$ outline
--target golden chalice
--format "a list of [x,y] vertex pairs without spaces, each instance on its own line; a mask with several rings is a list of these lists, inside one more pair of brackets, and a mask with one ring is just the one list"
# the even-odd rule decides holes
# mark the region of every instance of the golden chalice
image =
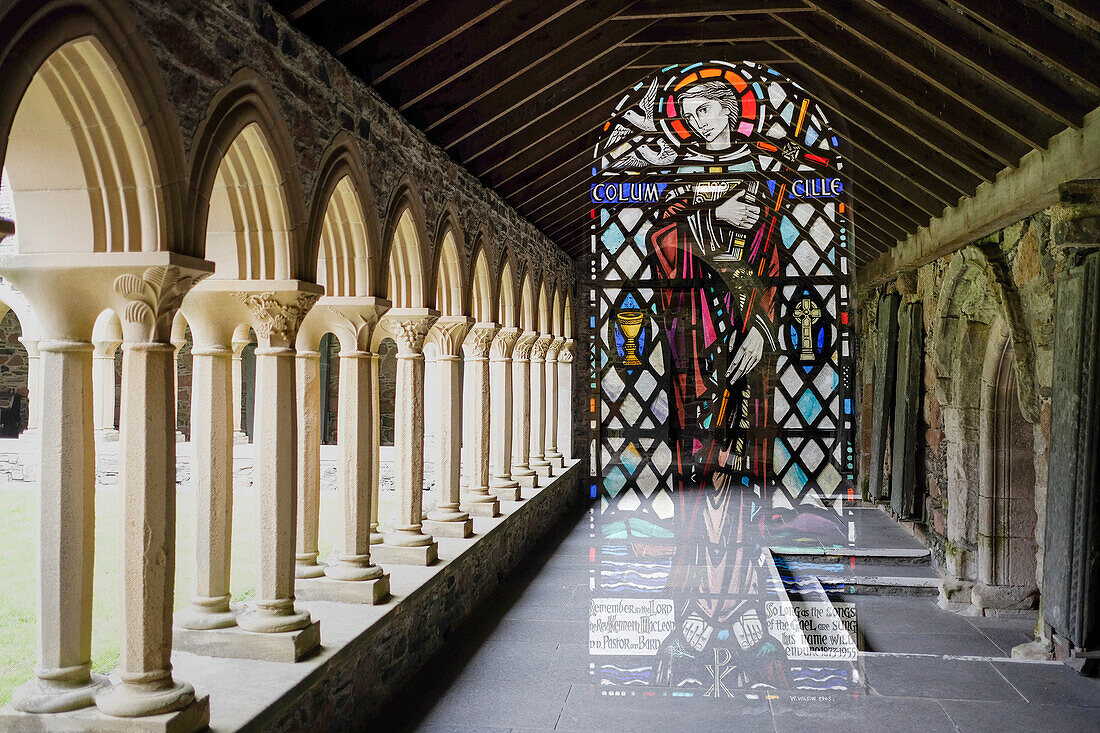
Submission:
[[640,366],[641,362],[637,356],[637,339],[641,329],[644,318],[644,313],[638,310],[626,310],[617,312],[616,317],[625,338],[624,349],[625,355],[624,366]]

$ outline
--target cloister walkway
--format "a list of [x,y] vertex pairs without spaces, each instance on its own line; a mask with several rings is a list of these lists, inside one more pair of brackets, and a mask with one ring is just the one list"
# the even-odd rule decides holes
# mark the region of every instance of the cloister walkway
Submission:
[[[705,696],[703,688],[688,691],[650,686],[602,687],[594,682],[602,658],[589,650],[591,571],[598,541],[598,506],[566,519],[450,642],[365,729],[430,733],[499,733],[527,731],[845,731],[957,731],[1024,730],[1092,731],[1100,728],[1100,680],[1081,677],[1061,663],[1011,659],[1011,647],[1030,641],[1034,619],[966,617],[938,609],[932,596],[862,594],[842,596],[855,602],[862,639],[858,664],[860,683],[845,691],[773,690],[749,700],[744,694]],[[877,508],[855,509],[856,550],[914,549],[921,545]],[[855,566],[866,577],[868,565]]]

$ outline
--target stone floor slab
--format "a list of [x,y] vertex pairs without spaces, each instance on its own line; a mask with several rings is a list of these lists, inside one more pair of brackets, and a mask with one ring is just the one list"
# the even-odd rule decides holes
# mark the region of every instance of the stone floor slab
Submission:
[[1076,707],[1065,704],[1047,704],[1001,703],[997,705],[971,701],[942,700],[941,704],[961,733],[988,733],[992,731],[1040,731],[1054,733],[1094,733],[1100,729],[1100,707]]
[[864,696],[860,698],[823,703],[811,701],[787,700],[779,704],[773,702],[773,712],[776,730],[793,733],[804,731],[808,733],[878,733],[885,730],[894,733],[954,733],[955,727],[938,702],[932,699],[915,699],[903,697],[886,697]]
[[1005,680],[989,662],[977,661],[946,660],[940,657],[919,657],[862,655],[867,682],[874,694],[894,697],[961,699],[992,701],[1023,702],[1024,698]]
[[1081,676],[1064,664],[1054,663],[994,662],[993,666],[1031,703],[1048,703],[1057,702],[1061,704],[1100,708],[1100,679]]

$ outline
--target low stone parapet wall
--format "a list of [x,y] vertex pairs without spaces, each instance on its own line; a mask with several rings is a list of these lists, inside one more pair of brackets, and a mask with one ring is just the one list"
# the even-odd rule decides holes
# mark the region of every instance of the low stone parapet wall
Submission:
[[246,730],[285,731],[354,729],[375,712],[421,667],[567,512],[584,500],[580,488],[581,465],[573,461],[545,487],[525,490],[530,498],[517,502],[502,502],[500,518],[474,517],[475,535],[468,539],[438,538],[440,561],[431,567],[392,565],[385,568],[391,575],[391,600],[378,606],[298,601],[321,625],[322,651],[295,664],[206,657],[175,651],[172,660],[176,676],[193,684],[200,695],[210,694],[212,731]]

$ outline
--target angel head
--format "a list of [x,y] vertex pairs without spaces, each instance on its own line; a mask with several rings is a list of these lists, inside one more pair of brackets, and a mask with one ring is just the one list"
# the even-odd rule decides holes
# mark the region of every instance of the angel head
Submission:
[[709,81],[694,85],[680,92],[677,99],[680,116],[686,121],[694,133],[700,137],[708,150],[723,150],[732,146],[732,130],[736,129],[740,116],[740,100],[735,90],[728,84],[718,81]]

